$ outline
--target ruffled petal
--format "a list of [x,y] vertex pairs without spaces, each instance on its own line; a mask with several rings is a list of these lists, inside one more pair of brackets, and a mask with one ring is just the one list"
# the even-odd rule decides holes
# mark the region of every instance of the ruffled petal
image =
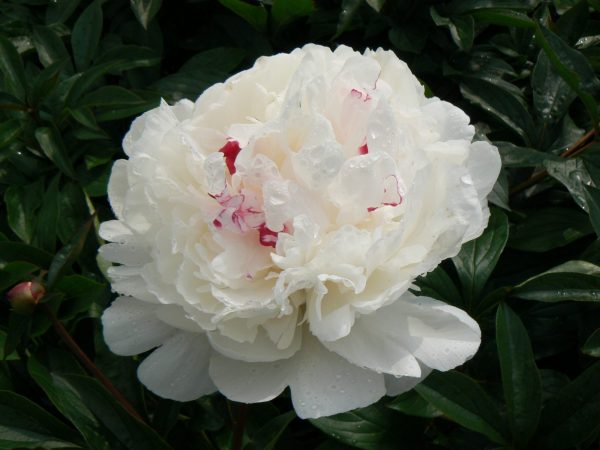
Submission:
[[138,368],[138,378],[149,390],[162,397],[178,401],[190,401],[215,391],[215,386],[208,374],[209,363],[212,352],[209,342],[204,334],[180,332],[172,337],[142,362]]
[[175,331],[172,327],[159,320],[156,315],[157,306],[129,297],[118,297],[102,315],[102,321],[105,341],[113,353],[121,355],[137,355],[160,345],[168,339]]

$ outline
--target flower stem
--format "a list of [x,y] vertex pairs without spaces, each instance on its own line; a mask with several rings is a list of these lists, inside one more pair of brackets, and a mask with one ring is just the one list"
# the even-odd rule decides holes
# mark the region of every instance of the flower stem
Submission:
[[247,419],[248,411],[248,404],[240,404],[237,408],[237,412],[236,416],[234,420],[233,436],[232,437],[231,450],[241,450],[243,445],[243,440],[245,427]]
[[[580,154],[588,148],[595,138],[595,129],[591,130],[583,136],[559,156],[566,158],[576,156]],[[545,169],[532,175],[530,178],[519,184],[510,190],[510,196],[515,195],[540,182],[548,176],[548,173]]]
[[145,422],[141,416],[122,394],[84,352],[68,332],[49,307],[45,304],[38,305],[44,312],[51,322],[56,332],[71,351],[91,375],[93,375],[111,394],[131,416],[143,423]]

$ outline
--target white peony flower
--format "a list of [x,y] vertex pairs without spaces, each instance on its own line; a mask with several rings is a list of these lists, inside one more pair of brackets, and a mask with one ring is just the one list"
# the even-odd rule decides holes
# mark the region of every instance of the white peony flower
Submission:
[[294,408],[301,418],[315,418],[369,405],[386,394],[394,395],[412,388],[433,369],[447,371],[471,358],[480,344],[480,327],[465,312],[430,298],[416,296],[407,291],[416,277],[435,268],[443,259],[456,255],[463,243],[480,235],[490,216],[486,199],[499,173],[500,161],[496,148],[485,142],[471,142],[474,131],[463,111],[437,98],[425,98],[422,85],[390,50],[367,51],[362,55],[343,45],[335,50],[310,44],[291,53],[260,58],[252,68],[206,90],[195,103],[184,100],[171,107],[165,103],[135,120],[122,145],[129,159],[115,162],[109,184],[109,199],[117,219],[101,224],[100,235],[109,242],[100,249],[100,257],[117,264],[108,269],[113,289],[121,295],[103,314],[104,336],[113,353],[135,355],[158,347],[139,365],[138,376],[146,387],[160,396],[184,402],[218,390],[232,400],[250,403],[272,400],[289,385]]

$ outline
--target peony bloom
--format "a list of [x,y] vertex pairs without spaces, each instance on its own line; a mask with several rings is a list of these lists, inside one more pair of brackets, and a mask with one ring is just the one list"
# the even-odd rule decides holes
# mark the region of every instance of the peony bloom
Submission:
[[435,268],[443,259],[456,255],[463,243],[480,235],[489,217],[486,197],[498,176],[500,161],[496,148],[485,142],[471,142],[475,131],[463,111],[437,98],[426,98],[421,84],[392,52],[368,50],[362,55],[343,45],[337,49],[308,45],[291,53],[260,58],[252,68],[206,90],[195,103],[184,99],[173,106],[164,103],[135,120],[123,143],[128,159],[115,162],[109,184],[109,198],[117,220],[102,223],[100,234],[108,243],[100,249],[101,257],[116,264],[108,270],[114,291],[121,294],[102,316],[105,340],[114,353],[131,356],[156,348],[138,367],[140,382],[157,395],[184,402],[218,390],[232,400],[249,403],[272,400],[289,385],[294,408],[301,418],[315,418],[369,405],[386,394],[394,395],[411,388],[433,369],[448,370],[471,358],[480,344],[480,327],[465,312],[430,298],[416,296],[408,291],[414,278]]

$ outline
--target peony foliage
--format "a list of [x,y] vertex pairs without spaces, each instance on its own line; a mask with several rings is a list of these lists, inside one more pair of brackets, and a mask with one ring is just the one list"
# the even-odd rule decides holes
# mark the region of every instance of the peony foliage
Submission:
[[29,448],[178,449],[422,449],[585,449],[599,446],[600,324],[600,194],[598,147],[598,5],[596,1],[481,2],[220,0],[213,2],[7,0],[0,5],[0,402],[0,449]]

